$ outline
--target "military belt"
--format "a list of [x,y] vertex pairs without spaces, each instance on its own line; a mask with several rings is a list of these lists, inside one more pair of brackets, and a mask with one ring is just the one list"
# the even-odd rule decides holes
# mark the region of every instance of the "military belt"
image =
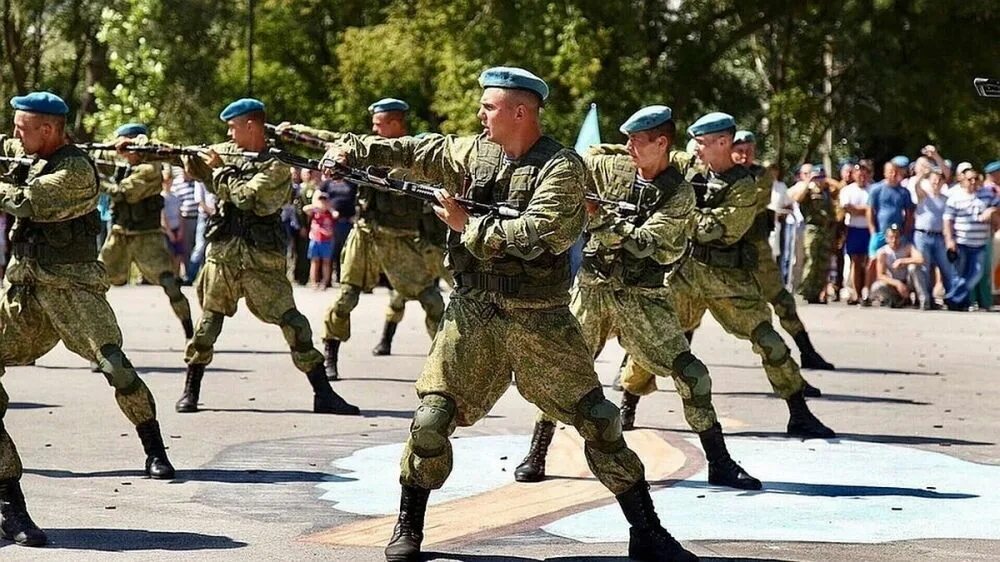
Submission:
[[691,257],[696,260],[709,266],[725,268],[740,268],[746,265],[743,254],[743,249],[741,244],[727,247],[715,247],[699,244],[692,244],[692,250]]
[[479,272],[474,273],[459,273],[456,277],[457,288],[461,289],[465,288],[485,290],[491,292],[495,292],[510,296],[517,295],[521,288],[521,280],[516,277],[485,273]]
[[31,241],[12,242],[11,247],[12,255],[19,260],[30,259],[37,261],[40,265],[50,265],[91,262],[97,260],[96,242],[89,237],[83,243],[77,242],[66,247],[57,248],[39,242]]

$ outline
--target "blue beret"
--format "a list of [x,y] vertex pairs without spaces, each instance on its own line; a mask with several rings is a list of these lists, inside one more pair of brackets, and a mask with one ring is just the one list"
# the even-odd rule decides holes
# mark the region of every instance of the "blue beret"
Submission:
[[735,128],[735,120],[731,115],[719,112],[712,112],[701,117],[688,127],[687,131],[690,137],[694,137],[724,131],[728,129]]
[[672,109],[663,105],[651,105],[643,108],[637,111],[624,122],[619,128],[620,132],[626,135],[643,131],[648,130],[661,125],[672,119]]
[[149,135],[149,131],[146,125],[137,123],[128,123],[117,128],[114,132],[114,136],[119,137],[133,137],[141,135]]
[[259,100],[251,98],[242,98],[231,103],[219,114],[220,120],[225,121],[253,112],[264,111],[265,107],[264,103]]
[[987,164],[984,169],[984,173],[990,174],[1000,172],[1000,160],[996,160],[998,161],[993,161]]
[[495,67],[486,70],[479,76],[479,85],[484,88],[499,88],[524,90],[532,92],[539,96],[543,102],[549,96],[549,88],[543,80],[530,72],[516,67]]
[[756,139],[754,133],[748,130],[739,130],[735,133],[734,140],[734,144],[748,143],[752,144],[756,142]]
[[391,111],[405,111],[409,110],[409,106],[405,101],[393,98],[384,98],[373,103],[368,107],[368,111],[372,114]]
[[47,92],[33,92],[23,96],[14,96],[10,101],[10,106],[16,110],[34,113],[53,115],[64,116],[68,113],[69,109],[66,103],[57,95]]
[[902,168],[907,168],[910,164],[910,159],[902,154],[891,159],[891,163],[896,166]]

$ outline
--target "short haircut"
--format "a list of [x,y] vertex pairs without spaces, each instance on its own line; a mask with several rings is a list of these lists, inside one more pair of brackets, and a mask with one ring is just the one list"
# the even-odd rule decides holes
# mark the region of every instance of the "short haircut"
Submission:
[[235,118],[237,120],[251,121],[257,122],[263,124],[266,120],[266,113],[262,110],[257,110],[246,113]]
[[507,89],[506,92],[510,99],[517,105],[524,105],[533,110],[538,111],[545,104],[539,95],[533,91],[517,89]]
[[667,138],[672,143],[674,142],[676,134],[676,124],[672,119],[668,119],[667,121],[655,127],[642,131],[647,134],[649,138],[654,140],[662,136]]

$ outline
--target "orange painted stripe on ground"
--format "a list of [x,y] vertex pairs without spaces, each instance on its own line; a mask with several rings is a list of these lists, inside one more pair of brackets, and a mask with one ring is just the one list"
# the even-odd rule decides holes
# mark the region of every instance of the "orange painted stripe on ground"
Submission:
[[[609,491],[590,474],[583,452],[583,442],[574,430],[567,428],[557,432],[550,450],[547,466],[548,480],[537,484],[517,484],[511,475],[511,484],[486,493],[428,507],[425,526],[425,545],[453,542],[467,536],[500,531],[504,528],[520,524],[527,520],[566,510],[599,500],[610,499]],[[667,479],[683,467],[686,459],[682,452],[665,441],[655,431],[637,430],[626,434],[627,441],[645,462],[647,479],[651,481]],[[304,538],[308,542],[345,546],[383,546],[390,538],[396,519],[395,515],[364,519]]]

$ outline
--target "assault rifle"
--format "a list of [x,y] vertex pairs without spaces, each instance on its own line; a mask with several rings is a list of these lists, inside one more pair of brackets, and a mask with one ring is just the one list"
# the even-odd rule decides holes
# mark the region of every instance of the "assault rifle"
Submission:
[[274,138],[279,138],[288,140],[297,143],[319,149],[325,149],[328,142],[316,136],[287,129],[279,132],[277,126],[269,123],[265,124],[265,130],[268,135]]
[[33,165],[36,161],[36,159],[27,157],[16,157],[0,156],[0,163],[5,163],[9,165],[11,164],[25,166],[29,166]]
[[[161,156],[200,156],[211,147],[206,146],[192,147],[173,147],[158,145],[135,145],[127,144],[122,147],[123,151],[144,154],[151,154]],[[238,151],[223,151],[216,153],[222,156],[228,156],[244,158],[248,160],[261,160],[266,159],[266,152]],[[82,149],[90,151],[99,150],[117,150],[116,144],[86,143],[77,145]]]
[[1000,79],[980,78],[974,78],[974,85],[979,96],[983,97],[996,98],[1000,97]]
[[589,193],[585,195],[585,200],[601,205],[608,205],[616,207],[618,211],[624,214],[638,214],[639,208],[638,204],[620,200],[613,200],[602,198],[595,194]]

